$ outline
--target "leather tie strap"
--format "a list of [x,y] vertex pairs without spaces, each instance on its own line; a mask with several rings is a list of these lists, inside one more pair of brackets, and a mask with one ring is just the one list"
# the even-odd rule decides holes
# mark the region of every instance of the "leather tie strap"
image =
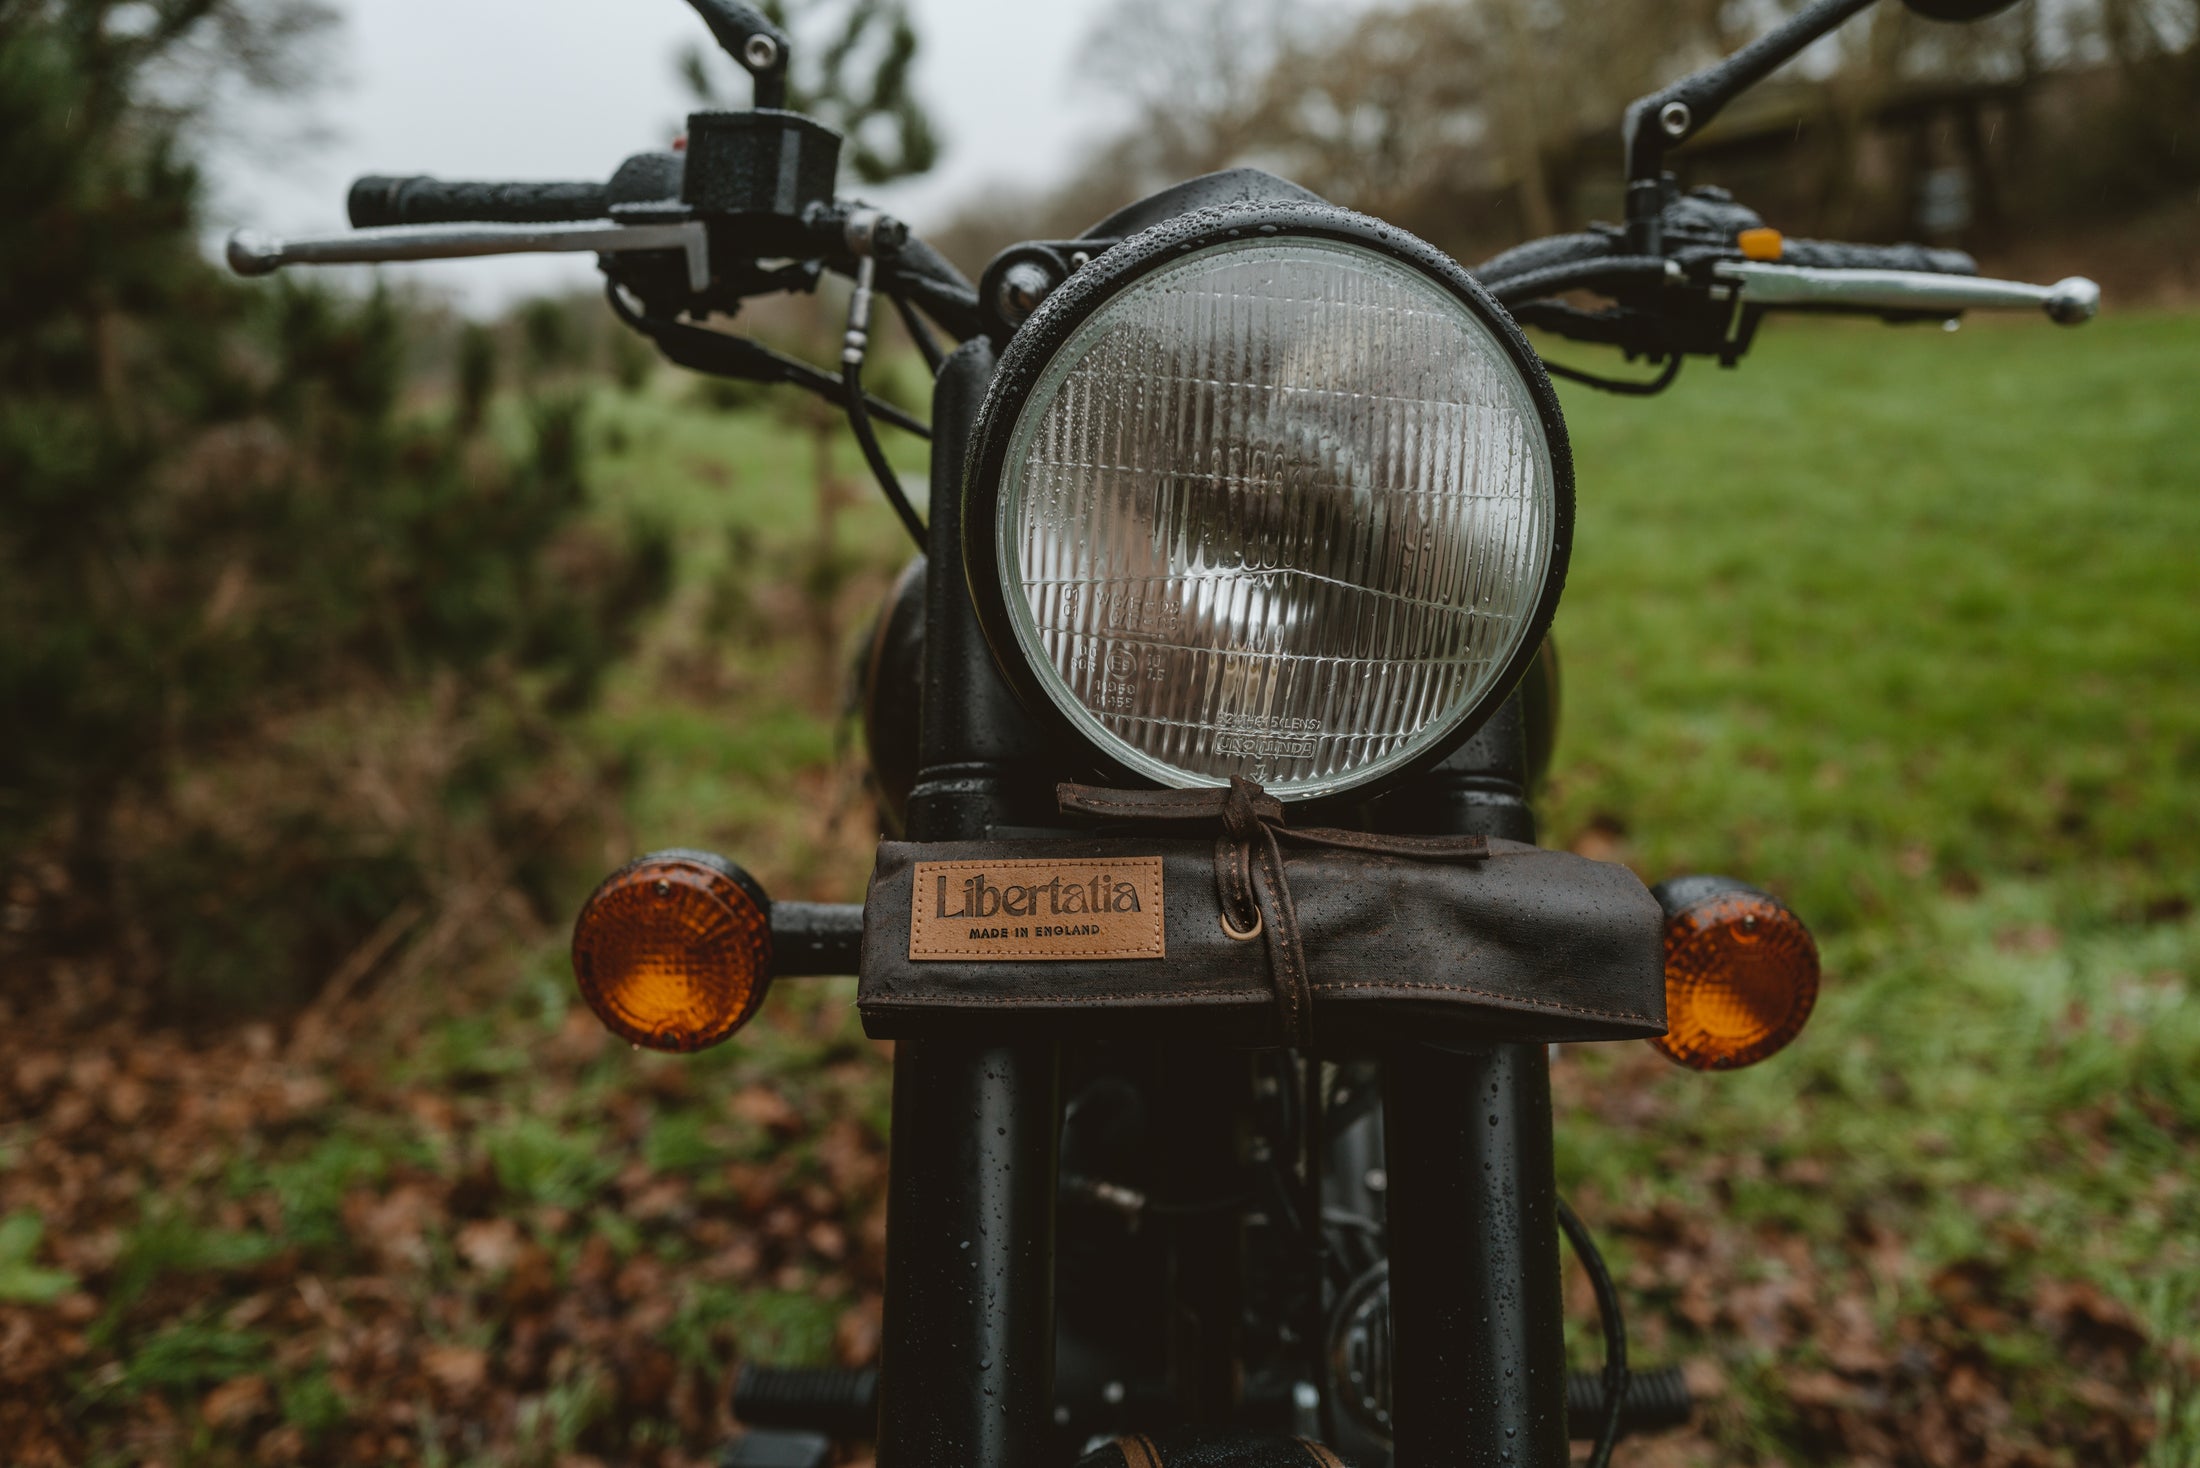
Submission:
[[1217,892],[1224,924],[1232,937],[1264,936],[1287,1043],[1303,1049],[1312,1044],[1313,995],[1296,910],[1285,878],[1281,841],[1423,860],[1480,860],[1490,854],[1486,837],[1479,835],[1433,836],[1390,835],[1329,828],[1288,828],[1283,803],[1253,781],[1233,777],[1228,787],[1169,790],[1126,790],[1066,783],[1056,786],[1061,810],[1118,819],[1220,822],[1214,857]]

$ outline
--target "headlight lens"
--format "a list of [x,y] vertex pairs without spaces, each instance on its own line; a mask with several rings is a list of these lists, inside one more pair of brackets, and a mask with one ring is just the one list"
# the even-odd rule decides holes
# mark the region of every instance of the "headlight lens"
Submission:
[[1571,489],[1554,466],[1555,403],[1498,335],[1518,331],[1454,283],[1378,249],[1339,238],[1247,232],[1168,257],[1090,308],[1038,371],[1007,435],[991,529],[1007,624],[1039,687],[1080,733],[1117,762],[1165,786],[1217,785],[1243,775],[1286,797],[1310,797],[1378,780],[1464,732],[1470,716],[1509,686],[1543,634],[1561,577]]

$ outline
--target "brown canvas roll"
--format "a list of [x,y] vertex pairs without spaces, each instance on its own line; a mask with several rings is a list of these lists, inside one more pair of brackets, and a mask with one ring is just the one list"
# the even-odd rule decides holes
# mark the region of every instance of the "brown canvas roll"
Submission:
[[[1268,949],[1257,932],[1226,928],[1211,837],[1093,835],[1040,840],[882,845],[867,896],[859,1004],[867,1032],[883,1039],[934,1034],[1201,1033],[1240,1043],[1279,1044],[1286,1036]],[[1393,1023],[1458,1039],[1562,1041],[1648,1037],[1665,1031],[1661,910],[1640,881],[1623,867],[1493,838],[1486,857],[1461,863],[1305,845],[1286,845],[1280,855],[1304,950],[1317,1044]]]

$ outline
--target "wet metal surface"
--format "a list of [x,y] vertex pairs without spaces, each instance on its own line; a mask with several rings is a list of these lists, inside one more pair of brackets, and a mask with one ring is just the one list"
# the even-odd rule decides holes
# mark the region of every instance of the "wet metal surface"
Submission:
[[1474,1053],[1400,1043],[1385,1059],[1384,1099],[1391,1254],[1395,1468],[1451,1468],[1455,1465],[1534,1468],[1566,1464],[1565,1380],[1547,1051],[1540,1045],[1505,1045]]
[[1058,1105],[1056,1052],[1049,1044],[979,1048],[944,1040],[903,1043],[896,1055],[889,1211],[889,1242],[879,1461],[881,1468],[1011,1468],[1044,1461],[1051,1444],[1053,1209]]

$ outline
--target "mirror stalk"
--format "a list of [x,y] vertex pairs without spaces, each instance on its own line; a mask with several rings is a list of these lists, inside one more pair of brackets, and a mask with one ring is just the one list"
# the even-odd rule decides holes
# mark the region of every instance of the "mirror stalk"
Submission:
[[1874,0],[1816,0],[1771,31],[1719,61],[1631,104],[1625,116],[1623,135],[1628,171],[1628,230],[1632,254],[1657,254],[1661,247],[1661,216],[1664,203],[1663,162],[1667,150],[1695,136],[1738,94],[1757,83],[1870,4]]

